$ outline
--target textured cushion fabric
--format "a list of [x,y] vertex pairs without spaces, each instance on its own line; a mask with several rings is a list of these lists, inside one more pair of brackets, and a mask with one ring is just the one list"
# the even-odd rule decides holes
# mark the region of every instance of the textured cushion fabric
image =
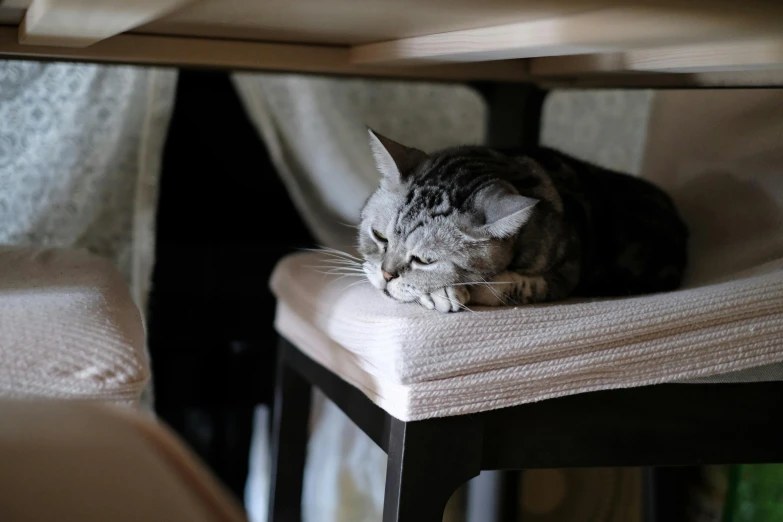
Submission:
[[144,351],[144,330],[141,317],[122,278],[108,261],[80,250],[43,250],[2,247],[0,251],[0,398],[56,398],[81,399],[130,404],[136,403],[150,375]]
[[311,267],[324,263],[318,254],[297,254],[282,260],[273,276],[272,287],[280,302],[276,323],[278,330],[311,357],[362,390],[376,403],[398,419],[411,420],[476,412],[592,390],[636,386],[718,375],[783,361],[783,263],[770,264],[748,276],[671,293],[640,297],[503,308],[475,308],[473,312],[443,315],[409,304],[397,304],[366,283],[354,284],[320,273]]

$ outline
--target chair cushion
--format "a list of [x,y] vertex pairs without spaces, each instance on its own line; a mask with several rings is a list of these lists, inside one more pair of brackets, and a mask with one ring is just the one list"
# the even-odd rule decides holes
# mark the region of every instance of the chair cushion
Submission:
[[121,277],[109,262],[83,251],[73,250],[41,250],[1,247],[0,252],[0,397],[84,399],[135,405],[150,374],[144,351],[145,336],[141,317]]
[[783,262],[775,261],[718,282],[675,292],[639,297],[502,308],[476,308],[471,312],[443,315],[414,305],[394,302],[369,285],[323,275],[311,267],[324,263],[318,254],[293,254],[279,263],[270,283],[279,301],[276,325],[279,332],[312,358],[363,391],[374,402],[401,421],[477,412],[576,393],[709,377],[766,365],[767,378],[779,377],[783,351]]
[[0,400],[0,461],[0,518],[5,521],[43,521],[60,520],[86,522],[186,521],[191,522],[247,522],[240,506],[180,441],[164,426],[139,412],[102,405],[60,401]]

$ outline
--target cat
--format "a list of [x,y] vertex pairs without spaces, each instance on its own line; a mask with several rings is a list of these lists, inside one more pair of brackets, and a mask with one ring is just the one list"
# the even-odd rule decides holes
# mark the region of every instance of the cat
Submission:
[[603,169],[544,146],[505,151],[482,146],[460,146],[428,154],[370,131],[370,144],[381,179],[380,185],[363,206],[358,234],[358,250],[362,257],[362,270],[371,284],[389,297],[402,302],[414,302],[438,312],[458,312],[469,304],[485,306],[518,305],[548,302],[573,297],[615,297],[670,291],[679,287],[685,269],[688,232],[671,199],[662,190],[645,180]]

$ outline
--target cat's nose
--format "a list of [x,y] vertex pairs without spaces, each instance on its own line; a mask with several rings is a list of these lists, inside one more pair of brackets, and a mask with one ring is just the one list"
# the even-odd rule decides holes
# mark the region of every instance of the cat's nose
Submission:
[[384,270],[382,270],[382,275],[386,282],[388,282],[397,277],[397,274],[392,275],[394,274],[389,273]]

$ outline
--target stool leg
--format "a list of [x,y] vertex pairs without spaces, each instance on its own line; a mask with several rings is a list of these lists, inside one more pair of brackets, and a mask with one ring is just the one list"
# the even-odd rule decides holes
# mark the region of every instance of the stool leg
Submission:
[[301,522],[301,500],[308,433],[311,397],[311,385],[286,363],[286,341],[281,341],[278,357],[273,413],[272,454],[269,502],[269,522]]
[[647,467],[642,469],[642,522],[657,522],[656,510],[656,477],[655,468]]
[[458,487],[479,474],[481,467],[482,437],[482,425],[475,417],[459,416],[414,422],[403,422],[391,417],[388,444],[388,458],[383,516],[383,522],[441,522],[446,504]]

